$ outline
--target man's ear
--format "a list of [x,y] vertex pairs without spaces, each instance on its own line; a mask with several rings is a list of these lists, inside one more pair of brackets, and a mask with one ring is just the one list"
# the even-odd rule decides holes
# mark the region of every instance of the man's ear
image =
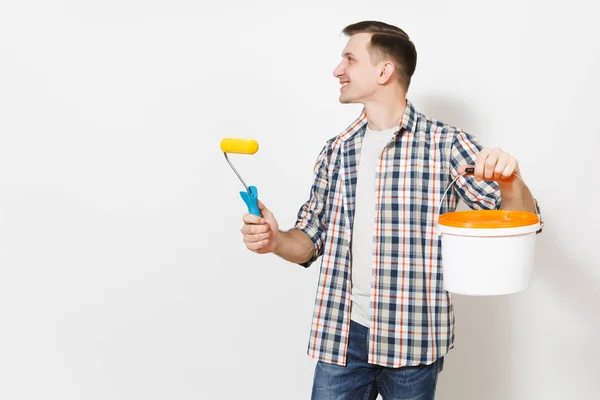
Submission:
[[387,83],[391,79],[394,74],[395,68],[394,64],[391,62],[385,62],[380,72],[380,74],[378,78],[378,83],[383,84]]

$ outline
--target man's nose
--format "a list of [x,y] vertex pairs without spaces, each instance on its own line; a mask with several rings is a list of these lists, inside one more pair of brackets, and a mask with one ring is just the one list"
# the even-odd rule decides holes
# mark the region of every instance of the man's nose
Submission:
[[337,78],[343,75],[343,70],[342,63],[340,63],[334,70],[333,72],[333,76]]

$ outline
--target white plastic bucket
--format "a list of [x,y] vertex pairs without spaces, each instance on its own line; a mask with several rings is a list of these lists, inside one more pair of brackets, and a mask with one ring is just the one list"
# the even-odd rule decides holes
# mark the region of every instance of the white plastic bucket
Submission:
[[[441,235],[442,245],[442,261],[444,288],[448,291],[456,294],[485,296],[513,294],[527,290],[532,282],[536,233],[541,226],[537,214],[520,211],[490,210],[477,210],[475,211],[458,211],[440,216],[438,223],[438,231]],[[457,178],[450,185],[448,189],[456,182]],[[466,221],[460,223],[455,221]]]

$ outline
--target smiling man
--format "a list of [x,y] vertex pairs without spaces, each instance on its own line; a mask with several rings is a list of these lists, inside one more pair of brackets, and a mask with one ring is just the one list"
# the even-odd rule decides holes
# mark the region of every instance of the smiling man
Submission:
[[534,200],[522,182],[512,176],[519,171],[516,158],[498,148],[483,148],[470,134],[421,114],[405,97],[418,60],[415,46],[403,29],[377,21],[364,21],[346,27],[343,31],[349,38],[334,74],[341,84],[339,102],[364,104],[363,112],[345,131],[327,141],[317,159],[314,169],[315,177],[308,201],[300,208],[295,228],[280,232],[275,216],[260,202],[261,217],[244,214],[243,239],[247,248],[259,254],[273,253],[289,261],[307,267],[322,256],[320,274],[308,350],[309,355],[317,359],[312,394],[312,399],[375,399],[379,393],[386,399],[433,399],[444,357],[454,344],[454,315],[451,295],[444,290],[441,263],[441,241],[434,228],[443,193],[453,179],[464,173],[466,166],[475,166],[474,176],[463,176],[457,182],[456,190],[441,203],[440,214],[454,211],[460,198],[474,209],[508,209],[540,212],[533,208]]

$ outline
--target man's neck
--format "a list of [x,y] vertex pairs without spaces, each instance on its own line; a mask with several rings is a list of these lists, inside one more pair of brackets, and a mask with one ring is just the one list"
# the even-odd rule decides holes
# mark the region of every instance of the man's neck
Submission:
[[405,96],[393,98],[392,101],[382,102],[365,103],[365,112],[367,116],[368,126],[370,130],[379,131],[390,129],[399,126],[401,122],[407,104]]

